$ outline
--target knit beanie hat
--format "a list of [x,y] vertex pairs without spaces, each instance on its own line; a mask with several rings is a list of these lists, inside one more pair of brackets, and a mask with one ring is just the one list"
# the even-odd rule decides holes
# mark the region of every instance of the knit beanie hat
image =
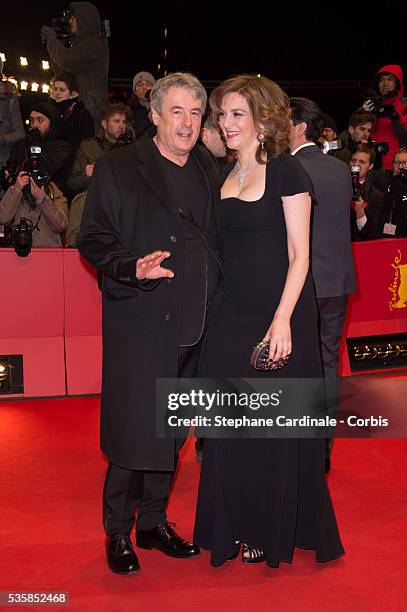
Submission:
[[133,81],[133,91],[134,91],[136,84],[140,81],[147,81],[154,85],[155,81],[155,79],[152,74],[146,71],[140,71],[134,76]]

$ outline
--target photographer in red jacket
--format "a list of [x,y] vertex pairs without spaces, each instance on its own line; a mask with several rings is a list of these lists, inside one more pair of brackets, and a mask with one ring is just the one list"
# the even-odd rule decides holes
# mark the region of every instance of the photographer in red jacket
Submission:
[[363,109],[376,115],[376,122],[373,134],[373,137],[376,142],[387,142],[389,149],[383,156],[383,165],[386,171],[391,171],[393,159],[396,152],[403,146],[407,146],[407,98],[403,98],[404,90],[402,69],[397,65],[385,65],[378,71],[374,80],[373,87],[367,94],[365,102],[363,104]]

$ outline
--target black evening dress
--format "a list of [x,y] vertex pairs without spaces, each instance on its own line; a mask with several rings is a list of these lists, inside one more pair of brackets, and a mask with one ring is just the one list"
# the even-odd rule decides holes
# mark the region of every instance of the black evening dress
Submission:
[[[291,563],[295,547],[314,550],[318,562],[333,560],[344,553],[324,473],[325,439],[212,439],[206,438],[202,465],[194,534],[194,542],[211,551],[211,563],[218,566],[237,552],[236,540],[263,550],[267,564],[276,568],[282,561]],[[219,219],[225,246],[225,293],[208,330],[202,358],[200,377],[296,377],[322,377],[317,326],[317,310],[312,278],[308,275],[291,319],[293,355],[286,368],[271,372],[258,372],[250,366],[250,354],[253,347],[266,333],[280,300],[288,269],[287,237],[281,197],[313,191],[308,176],[295,158],[283,153],[267,164],[265,193],[258,201],[247,202],[235,197],[223,199],[220,205]]]

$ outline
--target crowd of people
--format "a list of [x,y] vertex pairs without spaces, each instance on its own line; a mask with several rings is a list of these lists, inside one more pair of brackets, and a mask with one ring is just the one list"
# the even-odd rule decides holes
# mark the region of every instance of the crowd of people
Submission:
[[[133,78],[133,94],[127,104],[116,103],[95,107],[85,102],[76,73],[61,68],[54,76],[48,101],[37,102],[29,112],[30,130],[25,134],[16,91],[9,81],[3,80],[0,85],[0,163],[2,167],[2,178],[0,210],[0,224],[18,224],[22,217],[29,219],[37,231],[33,231],[33,246],[61,246],[76,247],[75,238],[80,226],[81,215],[96,160],[102,155],[118,147],[136,142],[147,132],[154,130],[151,114],[149,95],[156,79],[150,72],[141,71]],[[347,129],[339,133],[335,120],[327,113],[322,114],[315,141],[325,154],[338,158],[349,166],[355,187],[349,205],[349,218],[352,240],[357,241],[407,236],[407,99],[403,98],[403,77],[399,66],[386,66],[377,73],[371,95],[350,117]],[[223,138],[216,117],[207,109],[202,122],[200,140],[223,166],[234,155]],[[31,147],[40,146],[41,152],[37,165],[48,174],[48,181],[38,189],[28,189],[33,183],[33,177],[23,177],[31,167]],[[59,224],[52,223],[46,207],[54,201],[61,215]]]
[[[33,223],[33,246],[60,246],[66,241],[101,273],[100,286],[103,296],[103,365],[101,445],[109,461],[103,493],[103,512],[108,566],[114,573],[133,574],[141,568],[130,537],[136,514],[136,545],[142,549],[155,548],[174,558],[196,557],[202,547],[211,551],[211,562],[216,567],[240,554],[244,564],[265,562],[272,567],[292,560],[295,546],[314,550],[319,562],[334,560],[344,553],[324,473],[330,469],[330,443],[323,439],[209,439],[205,441],[193,543],[181,538],[167,520],[166,506],[182,440],[155,436],[156,378],[318,378],[337,379],[339,350],[348,298],[356,288],[351,241],[407,235],[407,113],[400,67],[386,65],[377,74],[371,92],[351,116],[347,130],[339,135],[335,123],[312,99],[288,97],[277,84],[265,77],[241,75],[225,80],[211,92],[209,107],[205,88],[192,74],[177,72],[157,80],[144,70],[133,78],[133,96],[128,104],[101,105],[100,89],[108,50],[100,36],[97,15],[86,3],[72,3],[69,21],[77,44],[64,50],[51,28],[43,29],[48,51],[57,67],[49,101],[34,104],[29,113],[30,129],[21,146],[22,124],[15,92],[5,87],[0,99],[2,117],[0,140],[5,190],[0,200],[0,224],[17,224],[24,217]],[[249,351],[260,337],[267,346],[267,357],[261,369],[252,368]],[[82,47],[86,48],[89,71],[96,60],[100,78],[86,79],[79,68]]]

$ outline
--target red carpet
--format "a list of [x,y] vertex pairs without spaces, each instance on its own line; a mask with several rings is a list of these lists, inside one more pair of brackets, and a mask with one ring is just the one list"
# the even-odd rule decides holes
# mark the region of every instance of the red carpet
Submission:
[[[335,443],[333,469],[329,482],[347,555],[343,559],[324,565],[315,564],[313,553],[298,550],[293,565],[282,565],[278,571],[264,566],[245,566],[237,559],[220,568],[210,568],[208,552],[204,552],[199,559],[185,560],[169,559],[157,551],[139,551],[142,570],[138,575],[123,577],[110,573],[105,566],[100,500],[106,462],[98,449],[98,398],[74,398],[70,399],[0,402],[1,445],[0,450],[1,469],[0,485],[2,508],[0,535],[0,591],[42,592],[47,591],[70,592],[69,610],[121,612],[143,610],[161,611],[228,610],[249,612],[254,610],[295,611],[321,610],[394,611],[407,610],[407,485],[407,440],[339,440]],[[191,537],[199,467],[195,460],[191,439],[186,445],[168,513],[182,535]]]

